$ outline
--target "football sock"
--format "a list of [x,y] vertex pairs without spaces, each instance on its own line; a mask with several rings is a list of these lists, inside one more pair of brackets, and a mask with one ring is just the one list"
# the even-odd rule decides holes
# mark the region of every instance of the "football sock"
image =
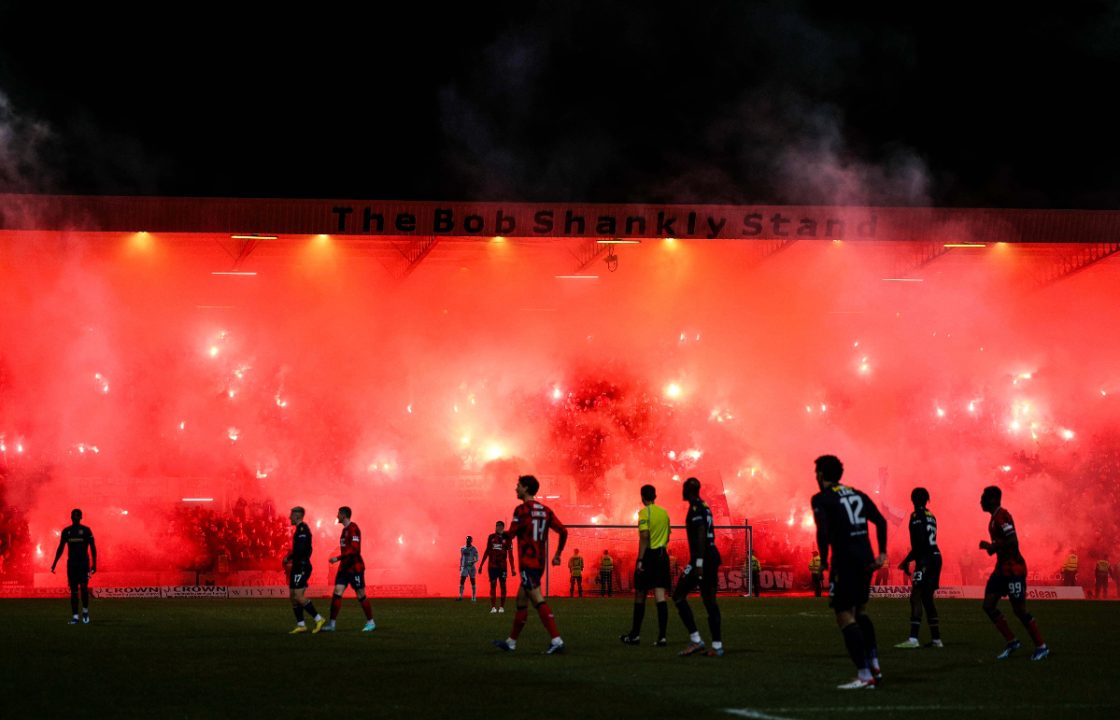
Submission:
[[1037,622],[1030,613],[1025,612],[1018,617],[1028,631],[1034,643],[1038,647],[1045,646],[1045,642],[1038,627]]
[[932,593],[922,598],[925,609],[928,623],[931,635],[931,640],[940,640],[939,617],[934,603],[934,599]]
[[714,597],[709,600],[705,598],[704,602],[707,612],[708,623],[713,642],[721,641],[721,611]]
[[88,611],[89,599],[89,591],[88,586],[84,585],[80,586],[81,598],[81,603],[83,607]]
[[911,617],[910,622],[909,638],[914,640],[918,639],[919,635],[920,627],[920,618]]
[[922,606],[924,607],[931,633],[931,639],[939,639],[939,630],[938,615],[934,601],[934,595],[933,591],[926,591],[922,597]]
[[685,598],[675,602],[679,614],[683,623],[690,634],[697,634],[697,627],[691,610]]
[[697,644],[703,642],[698,631],[692,631],[689,636],[690,642]]
[[869,616],[862,613],[857,613],[856,619],[864,638],[865,649],[873,665],[877,664],[877,641],[874,627]]
[[362,608],[364,613],[367,620],[372,620],[372,612],[370,600],[366,597],[360,599],[359,602]]
[[668,618],[668,609],[666,601],[656,602],[659,631],[658,639],[666,637]]
[[298,624],[303,624],[304,620],[304,610],[303,606],[297,604],[292,606],[295,617]]
[[629,633],[630,638],[634,638],[639,637],[642,624],[644,619],[645,609],[646,609],[644,600],[643,602],[634,604],[633,612],[632,627]]
[[713,640],[712,644],[712,648],[718,650],[722,648],[723,646],[722,642]]
[[841,629],[842,634],[846,648],[857,669],[862,672],[868,670],[868,662],[863,633],[857,623],[852,623]]
[[307,614],[316,620],[321,619],[321,615],[317,612],[312,602],[308,600],[303,607]]
[[554,616],[547,603],[541,603],[537,608],[539,616],[546,629],[549,633],[551,638],[555,639],[559,637],[559,633]]
[[528,612],[528,608],[517,608],[515,615],[512,629],[510,634],[510,638],[516,641],[527,622]]
[[994,620],[994,624],[1005,640],[1009,642],[1015,639],[1014,634],[1010,628],[1005,616],[1001,614],[996,618]]
[[78,593],[75,591],[71,591],[70,596],[72,613],[75,618],[78,614]]
[[333,595],[331,600],[330,611],[330,618],[332,623],[337,617],[341,608],[342,595]]

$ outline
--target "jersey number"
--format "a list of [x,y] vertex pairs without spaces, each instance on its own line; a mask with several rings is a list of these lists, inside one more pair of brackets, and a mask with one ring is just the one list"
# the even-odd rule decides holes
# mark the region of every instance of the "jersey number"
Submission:
[[842,503],[846,510],[852,526],[857,526],[866,525],[866,520],[862,517],[863,509],[862,498],[858,495],[848,495],[840,498]]
[[927,526],[929,546],[936,547],[936,526],[929,525],[931,526]]
[[532,534],[534,542],[543,540],[547,532],[548,526],[547,519],[541,518],[533,518],[531,522],[532,524]]

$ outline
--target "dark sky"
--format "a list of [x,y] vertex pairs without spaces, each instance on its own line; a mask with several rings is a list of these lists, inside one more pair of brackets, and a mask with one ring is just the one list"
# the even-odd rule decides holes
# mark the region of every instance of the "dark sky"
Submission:
[[635,202],[850,203],[1017,207],[1116,208],[1120,203],[1120,124],[1109,107],[1120,84],[1120,2],[1065,3],[1002,15],[980,3],[853,4],[794,2],[673,3],[671,9],[604,1],[420,4],[359,10],[322,3],[290,10],[277,3],[233,11],[228,5],[87,5],[63,12],[48,3],[0,2],[0,191],[324,198]]

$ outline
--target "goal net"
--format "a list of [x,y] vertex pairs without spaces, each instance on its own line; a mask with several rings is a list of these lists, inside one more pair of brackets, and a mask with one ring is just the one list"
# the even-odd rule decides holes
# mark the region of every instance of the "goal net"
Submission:
[[[582,590],[585,596],[627,595],[633,592],[638,545],[637,525],[566,525],[569,535],[560,566],[549,565],[545,583],[546,595],[565,596],[572,592],[578,593],[578,586],[573,582],[569,562],[577,550],[583,559]],[[748,525],[715,525],[716,544],[721,556],[718,587],[721,594],[748,594],[752,591],[749,561],[754,529]],[[668,546],[671,576],[674,585],[689,560],[689,552],[684,525],[671,525],[672,535]],[[604,550],[611,559],[609,573],[604,567]]]

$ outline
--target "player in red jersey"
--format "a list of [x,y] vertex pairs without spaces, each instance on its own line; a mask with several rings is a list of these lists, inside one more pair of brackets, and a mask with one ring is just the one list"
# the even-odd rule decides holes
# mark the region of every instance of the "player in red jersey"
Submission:
[[533,475],[524,475],[517,478],[516,495],[523,502],[515,509],[510,528],[502,534],[505,539],[518,538],[520,577],[521,582],[516,601],[517,610],[510,635],[505,641],[495,640],[492,644],[505,651],[513,651],[516,647],[517,640],[527,621],[529,600],[532,602],[551,637],[551,642],[544,654],[553,654],[563,652],[565,647],[557,628],[553,614],[545,600],[540,588],[546,557],[546,540],[550,527],[560,538],[551,564],[559,566],[561,562],[561,554],[567,540],[568,531],[551,509],[536,501],[535,496],[539,489],[539,482]]
[[989,541],[980,541],[979,547],[997,558],[996,566],[986,585],[983,608],[1007,642],[1005,649],[997,657],[998,661],[1006,659],[1021,646],[1008,624],[1006,619],[996,606],[1002,596],[1007,595],[1014,613],[1028,630],[1037,648],[1031,655],[1031,660],[1041,660],[1048,656],[1049,650],[1033,617],[1026,609],[1025,604],[1027,593],[1027,570],[1025,561],[1020,551],[1014,523],[1009,512],[1001,506],[1002,492],[998,486],[988,486],[983,491],[981,498],[981,508],[992,515],[989,524]]
[[[485,549],[478,570],[479,574],[489,558],[490,564],[488,575],[490,586],[491,613],[504,613],[504,606],[507,594],[506,583],[507,574],[506,570],[507,560],[510,571],[515,572],[511,541],[503,535],[505,525],[503,521],[498,521],[495,526],[495,532],[489,535],[485,544]],[[496,602],[496,583],[500,583],[501,595],[501,605]]]
[[339,563],[331,604],[329,624],[322,628],[322,632],[335,632],[335,623],[340,610],[343,592],[348,585],[353,587],[367,620],[361,631],[366,632],[373,631],[376,627],[372,614],[370,603],[365,593],[364,564],[361,554],[361,533],[358,525],[351,520],[352,513],[351,508],[344,506],[338,509],[337,521],[343,525],[340,541],[340,554],[328,559],[331,564]]

